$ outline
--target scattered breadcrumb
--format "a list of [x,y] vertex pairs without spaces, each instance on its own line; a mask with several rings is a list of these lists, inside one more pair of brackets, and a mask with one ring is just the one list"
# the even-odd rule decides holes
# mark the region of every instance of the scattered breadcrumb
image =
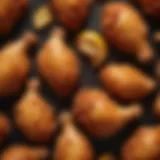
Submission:
[[36,30],[42,30],[49,26],[53,21],[53,17],[54,18],[50,10],[48,5],[46,4],[43,5],[37,9],[33,15],[33,25]]

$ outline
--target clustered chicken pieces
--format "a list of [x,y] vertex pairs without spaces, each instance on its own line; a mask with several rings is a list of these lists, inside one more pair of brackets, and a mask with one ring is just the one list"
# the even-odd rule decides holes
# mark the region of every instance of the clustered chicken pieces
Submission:
[[[73,116],[90,134],[98,138],[113,136],[129,123],[139,118],[142,114],[142,109],[140,105],[136,104],[130,105],[126,107],[119,104],[101,89],[90,88],[80,89],[73,101]],[[140,61],[145,63],[153,60],[154,56],[153,50],[148,40],[148,35],[149,31],[147,25],[137,10],[127,3],[123,2],[112,2],[105,5],[102,20],[102,28],[106,38],[115,46],[125,52],[133,54]],[[51,38],[45,43],[37,57],[37,65],[40,73],[44,79],[59,96],[67,96],[72,93],[78,82],[80,75],[80,65],[74,51],[65,42],[65,34],[64,30],[60,28],[56,28],[51,35]],[[18,128],[26,137],[29,141],[40,143],[46,143],[50,141],[54,135],[57,127],[57,121],[54,110],[39,93],[39,81],[36,79],[31,79],[24,94],[14,107],[14,119]],[[36,42],[36,36],[31,33],[25,33],[23,37],[16,41],[8,44],[0,50],[0,97],[13,95],[19,91],[25,82],[31,66],[31,64],[27,56],[27,49]],[[151,93],[156,88],[156,82],[151,78],[130,64],[121,64],[113,63],[104,67],[100,73],[100,78],[106,88],[114,95],[123,100],[130,101],[140,100]],[[54,160],[94,160],[95,156],[94,149],[87,138],[74,124],[72,114],[65,112],[60,115],[60,119],[62,126],[61,132],[57,140],[53,156]],[[160,143],[159,138],[160,130],[160,126],[151,127],[145,126],[138,129],[135,133],[124,145],[122,149],[122,160],[160,160]],[[93,0],[50,0],[53,8],[57,14],[58,19],[69,29],[75,31],[81,27],[87,16]],[[87,30],[81,33],[77,40],[77,48],[85,55],[89,57],[93,66],[98,67],[103,63],[108,54],[108,49],[102,36],[95,32]],[[28,0],[17,0],[16,3],[12,0],[0,0],[0,35],[8,33],[23,14],[28,5]],[[42,147],[32,147],[25,145],[13,145],[6,149],[0,156],[0,160],[42,160],[47,158],[49,154],[47,149]],[[146,13],[159,18],[160,12],[160,0],[139,0]],[[0,145],[4,142],[10,131],[11,126],[9,121],[4,115],[0,113]],[[154,112],[160,117],[160,100],[159,95],[155,102]],[[104,155],[98,159],[110,160],[115,158],[109,155]]]
[[29,0],[16,0],[16,4],[14,0],[0,0],[0,35],[2,35],[6,34],[10,32],[17,22],[23,15],[27,8],[28,8]]
[[7,138],[10,132],[11,128],[10,122],[8,118],[4,115],[1,113],[0,114],[0,145],[4,144],[3,143]]
[[105,35],[109,42],[110,42],[115,46],[123,51],[127,53],[131,53],[137,57],[139,61],[140,61],[144,63],[150,62],[153,58],[154,57],[153,50],[150,44],[149,45],[148,34],[149,34],[148,27],[138,11],[130,5],[128,3],[122,2],[111,2],[106,4],[103,11],[102,24],[102,29]]
[[62,125],[62,129],[60,134],[57,140],[55,148],[55,152],[54,150],[53,155],[54,160],[94,160],[95,158],[93,149],[89,141],[75,126],[71,114],[67,112],[63,112],[60,116],[60,120]]
[[28,50],[31,45],[35,44],[37,39],[35,35],[32,33],[25,33],[22,37],[14,42],[9,43],[3,47],[0,51],[0,96],[3,97],[7,96],[11,96],[15,94],[21,90],[25,82],[30,70],[31,64],[27,54],[28,54]]
[[3,160],[46,160],[46,158],[47,158],[49,154],[48,150],[42,147],[32,147],[25,145],[17,145],[19,144],[8,147],[0,156],[0,159]]
[[39,93],[39,81],[36,79],[31,79],[28,84],[26,91],[22,97],[16,104],[14,110],[14,117],[16,124],[19,129],[30,141],[42,143],[44,142],[48,142],[52,137],[53,136],[56,129],[56,120],[53,108],[46,102],[46,100],[41,97]]
[[136,101],[141,99],[150,94],[156,87],[156,83],[153,79],[146,75],[137,68],[127,63],[110,63],[110,64],[105,66],[101,71],[100,74],[100,78],[105,87],[114,95],[123,100],[128,101]]
[[51,37],[42,48],[39,53],[37,59],[37,63],[38,69],[40,73],[45,80],[58,95],[62,96],[66,96],[70,94],[73,91],[77,84],[80,76],[80,67],[78,59],[75,54],[74,50],[71,49],[64,41],[65,34],[63,29],[59,28],[55,28],[52,33]]
[[73,112],[76,120],[87,130],[94,136],[98,137],[99,138],[112,136],[116,134],[119,130],[125,126],[130,122],[137,119],[141,116],[142,112],[141,106],[137,105],[137,104],[125,107],[122,106],[113,100],[103,91],[99,89],[91,88],[85,88],[87,89],[82,89],[78,92],[73,101]]
[[146,14],[147,13],[149,15],[154,16],[152,17],[160,18],[160,1],[158,0],[137,0],[142,7]]
[[63,24],[65,26],[71,30],[76,30],[80,28],[83,24],[83,23],[87,17],[89,12],[89,9],[93,1],[94,0],[50,0],[52,5],[53,9],[57,15],[58,18]]
[[123,148],[122,149],[122,160],[159,160],[160,158],[160,143],[159,139],[160,131],[160,126],[145,126],[138,129],[137,130],[129,140],[125,143]]

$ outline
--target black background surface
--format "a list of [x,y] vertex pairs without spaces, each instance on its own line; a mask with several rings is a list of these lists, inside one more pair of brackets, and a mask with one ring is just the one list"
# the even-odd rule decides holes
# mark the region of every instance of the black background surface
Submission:
[[[97,156],[101,153],[107,152],[111,152],[117,156],[119,160],[119,156],[121,147],[123,144],[134,131],[138,127],[143,124],[156,124],[160,122],[159,120],[155,118],[152,112],[152,103],[156,94],[158,89],[154,93],[146,98],[140,102],[143,106],[144,110],[144,115],[141,119],[136,122],[130,124],[119,132],[116,136],[105,139],[98,140],[88,135],[89,139],[90,139],[95,149]],[[30,0],[30,5],[28,13],[24,17],[7,37],[0,37],[0,45],[4,45],[7,41],[19,37],[24,31],[28,30],[32,30],[32,15],[36,9],[42,4],[46,2],[45,0]],[[91,66],[87,59],[80,55],[77,50],[77,55],[79,58],[81,63],[82,73],[78,88],[88,86],[98,87],[102,87],[99,81],[98,76],[98,69],[96,70]],[[44,82],[42,82],[41,89],[41,93],[46,99],[50,103],[55,106],[57,111],[57,115],[63,110],[69,110],[72,102],[72,96],[64,98],[56,96]],[[138,63],[133,57],[125,55],[110,45],[109,46],[109,57],[106,61],[105,64],[111,61],[129,62],[142,69],[146,73],[154,77],[153,72],[154,68],[154,64],[144,66]],[[100,31],[101,12],[104,4],[109,1],[98,0],[100,2],[96,2],[90,12],[89,17],[86,23],[82,29],[92,29]],[[39,42],[37,46],[32,49],[30,56],[33,62],[32,69],[30,76],[39,76],[37,70],[35,63],[35,56],[40,48],[41,44],[46,40],[50,33],[54,25],[58,25],[58,22],[55,20],[53,25],[46,30],[36,33],[39,37]],[[9,137],[5,145],[1,148],[1,152],[6,147],[11,144],[24,143],[30,144],[20,133],[17,129],[13,121],[12,122],[12,132]],[[5,99],[1,99],[0,104],[1,110],[5,113],[12,119],[12,110],[15,103],[19,98],[21,94],[17,95],[17,96]],[[160,50],[157,44],[153,42],[152,37],[152,33],[160,29],[160,23],[158,20],[154,20],[146,16],[142,13],[144,17],[149,24],[151,31],[151,41],[155,50],[158,60],[158,50]],[[76,49],[74,44],[74,40],[76,36],[79,32],[75,33],[68,33],[68,42],[72,47]],[[48,145],[50,149],[54,148],[54,144],[56,140],[56,137]],[[123,103],[123,102],[117,100],[118,102]],[[58,130],[56,135],[57,136],[59,132]],[[136,4],[134,4],[137,8]]]

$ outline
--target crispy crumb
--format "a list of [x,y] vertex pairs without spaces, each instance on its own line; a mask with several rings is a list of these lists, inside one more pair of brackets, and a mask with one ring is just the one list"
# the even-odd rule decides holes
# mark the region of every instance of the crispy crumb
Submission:
[[53,21],[53,16],[47,4],[45,4],[43,5],[37,9],[33,15],[33,25],[36,30],[42,30],[49,26]]

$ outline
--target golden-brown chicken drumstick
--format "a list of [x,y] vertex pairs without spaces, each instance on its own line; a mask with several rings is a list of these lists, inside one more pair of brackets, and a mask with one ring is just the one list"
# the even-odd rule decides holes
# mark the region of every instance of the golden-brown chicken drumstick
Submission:
[[160,141],[159,137],[160,133],[160,126],[155,126],[153,127],[149,126],[146,126],[139,128],[132,136],[124,145],[124,146],[122,149],[122,160],[159,160],[160,158]]
[[30,147],[26,145],[14,145],[9,147],[0,155],[0,159],[3,160],[46,160],[46,158],[47,158],[49,154],[47,149],[40,147]]
[[160,18],[160,1],[158,0],[137,0],[142,7],[146,14],[147,13],[149,15],[154,16],[152,17]]
[[30,141],[43,143],[44,142],[48,142],[53,136],[56,129],[56,120],[53,108],[47,103],[45,99],[43,99],[39,93],[39,81],[36,79],[31,79],[28,84],[26,91],[22,97],[16,104],[14,110],[14,118],[17,126],[20,130]]
[[87,17],[88,13],[89,13],[89,9],[93,1],[94,0],[50,0],[53,7],[53,9],[57,15],[58,18],[64,25],[65,26],[71,30],[76,30],[80,28],[83,24],[83,23]]
[[122,2],[111,2],[107,4],[106,4],[103,11],[102,24],[102,28],[105,35],[109,42],[110,42],[115,46],[123,51],[127,53],[130,53],[139,59],[139,61],[146,63],[146,62],[150,62],[153,58],[154,56],[153,51],[150,44],[149,45],[148,34],[148,28],[145,22],[138,11],[130,5],[128,3]]
[[11,129],[10,122],[6,116],[1,113],[0,114],[0,145],[2,145],[5,140],[6,140],[8,135],[9,135]]
[[0,35],[2,35],[6,34],[12,30],[12,29],[20,18],[21,18],[28,7],[29,0],[16,0],[16,3],[15,0],[0,0]]
[[89,89],[81,89],[75,97],[74,101],[73,102],[73,112],[76,120],[87,130],[93,135],[100,138],[102,137],[106,137],[115,135],[119,130],[128,124],[128,123],[137,119],[141,116],[142,112],[142,110],[140,106],[136,104],[126,107],[124,107],[113,100],[103,91],[99,89],[91,88],[87,88]]
[[73,122],[72,115],[71,117],[70,113],[65,112],[60,115],[61,116],[60,118],[62,125],[62,130],[57,141],[54,153],[53,154],[54,160],[94,160],[94,152],[91,145],[88,140],[75,126]]
[[30,61],[28,57],[28,48],[36,42],[36,38],[34,34],[30,33],[25,33],[21,38],[4,46],[0,51],[0,95],[1,97],[6,96],[11,96],[20,91],[22,87],[24,84],[29,72],[31,65]]
[[102,69],[100,74],[100,78],[105,87],[114,95],[123,100],[130,101],[140,100],[146,96],[154,90],[156,86],[156,82],[148,76],[146,75],[137,68],[127,63],[122,64],[118,63],[112,63],[108,65],[107,65]]
[[66,96],[70,94],[73,90],[77,84],[79,79],[80,73],[80,68],[78,59],[75,54],[75,53],[64,41],[65,35],[64,30],[60,28],[55,28],[50,38],[42,48],[39,53],[37,59],[38,70],[42,76],[51,87],[58,95],[62,96]]

